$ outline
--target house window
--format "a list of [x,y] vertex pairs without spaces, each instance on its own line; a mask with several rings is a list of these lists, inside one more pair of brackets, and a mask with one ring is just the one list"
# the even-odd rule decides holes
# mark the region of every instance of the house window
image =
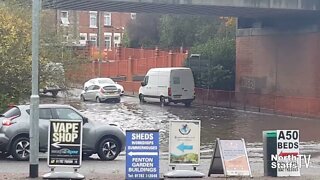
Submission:
[[134,19],[132,20],[136,19],[136,13],[131,13],[131,19]]
[[111,13],[105,12],[104,15],[104,25],[107,26],[111,26]]
[[81,45],[85,45],[87,40],[87,33],[80,33],[80,38],[79,42]]
[[94,34],[90,33],[89,36],[89,40],[94,44],[92,45],[97,46],[97,34]]
[[69,23],[68,15],[68,11],[61,11],[60,14],[61,25],[63,26],[67,26],[71,23]]
[[105,35],[105,43],[106,49],[110,49],[111,47],[111,35]]
[[117,47],[121,42],[121,34],[119,33],[114,33],[114,47]]
[[97,12],[95,11],[90,11],[89,15],[90,13],[89,17],[90,16],[89,22],[90,20],[90,26],[89,24],[90,28],[97,28]]

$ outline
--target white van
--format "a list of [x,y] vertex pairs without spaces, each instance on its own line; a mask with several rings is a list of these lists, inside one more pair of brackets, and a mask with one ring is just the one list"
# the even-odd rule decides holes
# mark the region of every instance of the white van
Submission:
[[184,103],[187,107],[191,105],[191,103],[195,98],[194,84],[194,80],[192,72],[190,68],[176,67],[172,68],[153,68],[148,71],[145,77],[143,82],[141,82],[141,86],[139,89],[139,96],[140,102],[145,102],[146,99],[151,98],[155,98],[159,100],[163,105],[167,105],[171,102],[175,103]]

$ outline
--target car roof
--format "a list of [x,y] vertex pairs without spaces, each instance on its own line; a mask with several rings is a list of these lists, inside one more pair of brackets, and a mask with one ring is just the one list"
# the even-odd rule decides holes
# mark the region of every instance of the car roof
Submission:
[[[39,108],[72,108],[72,106],[64,104],[39,104]],[[16,107],[23,109],[30,109],[30,105],[17,105]]]
[[88,80],[90,81],[94,80],[93,81],[99,80],[103,80],[106,79],[114,81],[110,78],[95,78]]
[[168,68],[151,68],[150,71],[165,71],[165,72],[173,70],[190,70],[190,68],[182,67],[170,67]]

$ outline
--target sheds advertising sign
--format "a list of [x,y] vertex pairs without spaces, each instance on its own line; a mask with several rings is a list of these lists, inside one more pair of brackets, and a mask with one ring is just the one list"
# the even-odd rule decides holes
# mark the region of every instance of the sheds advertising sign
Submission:
[[48,163],[49,167],[61,166],[70,167],[80,167],[82,158],[82,120],[51,120],[49,129],[48,152]]
[[159,130],[127,130],[126,133],[126,180],[137,179],[145,179],[143,180],[152,179],[160,179],[159,172]]
[[180,120],[176,121],[169,121],[169,160],[170,165],[199,165],[200,161],[200,127],[201,129],[200,121],[196,120]]

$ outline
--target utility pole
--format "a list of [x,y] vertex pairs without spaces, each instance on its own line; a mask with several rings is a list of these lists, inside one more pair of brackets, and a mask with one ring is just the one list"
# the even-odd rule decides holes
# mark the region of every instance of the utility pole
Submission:
[[102,37],[103,33],[101,21],[101,11],[98,11],[97,14],[98,24],[98,28],[97,41],[99,53],[98,60],[98,76],[101,77],[101,69],[102,53],[102,43],[103,45]]
[[38,85],[39,81],[39,42],[40,18],[41,4],[41,0],[33,0],[32,9],[32,94],[30,98],[31,103],[30,108],[30,131],[29,135],[30,139],[30,151],[29,178],[38,178],[38,167],[39,161],[38,157],[39,151],[39,89]]

